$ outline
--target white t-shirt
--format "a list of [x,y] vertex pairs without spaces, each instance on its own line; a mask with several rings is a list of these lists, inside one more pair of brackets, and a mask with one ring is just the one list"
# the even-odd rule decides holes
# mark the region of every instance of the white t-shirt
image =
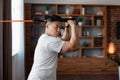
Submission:
[[46,34],[44,34],[39,38],[38,43],[36,47],[34,57],[34,61],[31,71],[29,75],[28,80],[56,80],[56,71],[57,65],[58,53],[60,52],[62,47],[64,43],[65,42],[60,39],[62,38],[49,36]]

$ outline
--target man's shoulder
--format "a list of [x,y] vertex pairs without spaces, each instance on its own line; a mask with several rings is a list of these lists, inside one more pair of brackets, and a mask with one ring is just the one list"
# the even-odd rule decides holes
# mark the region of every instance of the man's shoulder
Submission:
[[48,36],[47,34],[42,34],[39,39],[38,41],[41,43],[45,42],[46,44],[53,43],[62,42],[62,39],[59,37]]
[[50,37],[49,40],[51,42],[62,41],[60,37]]
[[56,40],[60,40],[62,38],[58,37],[50,36],[46,34],[42,34],[41,37],[46,38],[48,40],[52,40],[52,41]]

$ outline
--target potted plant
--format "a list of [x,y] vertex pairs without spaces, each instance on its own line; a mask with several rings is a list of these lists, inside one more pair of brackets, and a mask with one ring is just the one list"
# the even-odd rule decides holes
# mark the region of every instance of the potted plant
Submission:
[[84,20],[84,18],[83,17],[79,17],[78,20],[78,25],[82,25],[82,23]]
[[45,14],[49,14],[49,11],[51,7],[50,6],[46,6],[46,9]]

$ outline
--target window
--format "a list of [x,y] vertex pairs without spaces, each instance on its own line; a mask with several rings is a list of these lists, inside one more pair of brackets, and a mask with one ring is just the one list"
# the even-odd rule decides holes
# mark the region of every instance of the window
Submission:
[[[22,48],[21,47],[23,46],[24,42],[23,43],[24,39],[24,30],[23,26],[24,26],[23,22],[12,22],[12,55],[16,55],[14,54],[19,53]],[[24,4],[23,0],[12,0],[12,20],[23,20],[24,16],[23,18],[23,10],[24,12],[23,7],[24,7],[23,4]]]

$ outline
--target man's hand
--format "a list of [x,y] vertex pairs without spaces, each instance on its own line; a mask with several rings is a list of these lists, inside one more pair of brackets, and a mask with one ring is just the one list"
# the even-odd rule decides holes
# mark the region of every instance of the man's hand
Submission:
[[70,25],[71,27],[75,27],[75,24],[73,20],[69,20],[67,21],[68,25]]
[[68,41],[70,38],[69,31],[69,27],[67,26],[69,26],[67,22],[65,22],[65,27],[63,35],[61,38],[63,39],[61,40]]
[[65,42],[61,50],[61,53],[64,53],[76,50],[77,49],[79,49],[79,40],[78,35],[76,31],[76,26],[73,20],[69,20],[67,21],[68,23],[71,27],[71,37],[69,41],[65,41]]

